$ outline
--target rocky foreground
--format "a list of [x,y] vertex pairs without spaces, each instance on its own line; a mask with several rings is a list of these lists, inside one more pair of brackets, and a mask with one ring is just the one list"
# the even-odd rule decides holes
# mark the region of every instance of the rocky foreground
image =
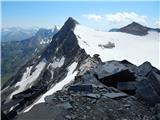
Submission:
[[30,111],[19,114],[14,120],[159,120],[160,118],[160,71],[152,66],[148,61],[139,66],[138,67],[127,61],[110,61],[103,63],[101,61],[97,62],[98,58],[98,55],[96,55],[92,58],[85,61],[83,65],[83,72],[79,70],[79,72],[71,86],[66,86],[63,90],[59,91],[52,95],[45,97],[45,103],[36,104]]

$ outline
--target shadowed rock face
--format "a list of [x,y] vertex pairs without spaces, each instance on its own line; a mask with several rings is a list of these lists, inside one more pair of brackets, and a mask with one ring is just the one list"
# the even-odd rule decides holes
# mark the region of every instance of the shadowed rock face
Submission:
[[132,73],[128,70],[123,70],[125,71],[121,71],[117,73],[115,73],[112,75],[106,76],[100,79],[99,80],[104,84],[108,86],[112,86],[116,87],[118,82],[124,82],[131,81],[135,81],[135,77],[133,73]]
[[58,33],[54,36],[53,35],[52,41],[50,45],[48,47],[44,52],[42,56],[42,57],[46,57],[44,58],[48,59],[53,56],[55,55],[59,56],[63,56],[61,55],[68,57],[75,55],[75,54],[80,47],[79,47],[77,39],[73,32],[74,28],[78,22],[77,22],[72,18],[70,17],[65,23],[64,25]]
[[140,35],[141,36],[149,34],[148,33],[148,31],[155,31],[160,32],[160,29],[157,28],[157,29],[146,27],[138,23],[134,22],[132,22],[132,23],[126,26],[116,30],[116,31],[121,32],[129,33],[135,35]]

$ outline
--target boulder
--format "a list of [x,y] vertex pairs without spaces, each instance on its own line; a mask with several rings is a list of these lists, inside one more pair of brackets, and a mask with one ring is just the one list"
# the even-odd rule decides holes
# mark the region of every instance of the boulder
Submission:
[[122,71],[128,69],[126,66],[118,61],[108,61],[102,64],[100,64],[96,67],[95,71],[95,75],[96,73],[98,75],[98,79],[99,77],[100,79],[106,76],[108,76]]
[[152,81],[146,78],[147,79],[144,79],[138,82],[137,87],[136,93],[137,97],[141,98],[142,99],[147,102],[147,103],[151,105],[155,105],[156,103],[160,103],[160,97],[157,92],[155,88],[152,84]]
[[147,77],[150,81],[151,84],[159,96],[160,96],[160,75],[154,72],[150,72]]
[[137,71],[137,75],[141,76],[145,76],[150,72],[152,71],[152,67],[151,63],[147,62],[144,62],[144,63],[139,66],[138,65]]

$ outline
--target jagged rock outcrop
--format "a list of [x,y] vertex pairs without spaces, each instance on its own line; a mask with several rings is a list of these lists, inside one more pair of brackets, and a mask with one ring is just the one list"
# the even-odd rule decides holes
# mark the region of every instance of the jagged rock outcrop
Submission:
[[[34,120],[32,119],[48,120],[52,119],[57,120],[66,120],[64,119],[71,120],[98,120],[96,119],[104,120],[102,119],[111,120],[119,119],[140,120],[146,119],[150,120],[154,120],[158,119],[159,115],[158,110],[159,110],[158,105],[155,101],[156,107],[149,106],[148,97],[145,93],[144,96],[137,96],[138,92],[134,89],[135,93],[131,95],[130,92],[128,95],[127,90],[131,86],[125,83],[128,83],[127,79],[126,79],[122,83],[118,76],[117,78],[117,73],[122,74],[125,78],[128,78],[128,74],[119,73],[122,71],[129,70],[134,76],[132,80],[143,86],[142,81],[137,81],[136,79],[141,76],[137,75],[136,71],[141,68],[142,65],[138,67],[125,60],[123,61],[111,61],[103,63],[99,62],[98,64],[94,64],[95,67],[88,69],[88,66],[86,72],[82,74],[79,73],[79,76],[75,77],[74,81],[71,86],[67,86],[62,90],[57,92],[45,98],[45,103],[41,103],[37,104],[29,111],[21,114],[14,119],[17,120],[22,120],[20,119],[27,120],[27,119]],[[119,90],[118,86],[112,85],[107,86],[101,82],[101,78],[96,77],[95,74],[98,76],[103,76],[105,75],[110,76],[115,76],[115,82],[119,83],[119,81],[127,91],[120,90]],[[154,79],[147,78],[151,81],[155,81],[155,76],[158,80],[157,74],[159,73],[155,73]],[[139,89],[139,85],[135,85],[136,89]],[[158,85],[153,87],[158,90]],[[103,77],[106,81],[109,78]],[[148,89],[148,91],[152,91],[152,89]],[[92,59],[94,62],[94,58],[89,58]],[[152,70],[149,72],[152,74]],[[159,71],[157,68],[157,72]],[[151,99],[154,100],[156,99]]]

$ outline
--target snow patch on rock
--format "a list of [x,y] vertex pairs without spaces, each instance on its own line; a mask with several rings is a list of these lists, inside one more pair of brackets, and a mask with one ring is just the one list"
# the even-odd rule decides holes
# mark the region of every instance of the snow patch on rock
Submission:
[[47,66],[50,67],[52,69],[59,67],[62,67],[64,63],[65,59],[65,57],[62,57],[61,59],[54,57],[53,60],[54,61]]
[[51,39],[41,39],[40,43],[41,45],[45,44],[49,44],[51,41]]
[[54,93],[60,90],[65,86],[71,82],[77,74],[77,71],[73,71],[76,69],[77,65],[77,63],[75,62],[71,64],[68,68],[68,73],[66,77],[61,81],[55,85],[53,87],[40,97],[41,98],[37,101],[24,111],[24,112],[28,112],[33,106],[39,103],[45,102],[45,100],[44,100],[46,96],[52,95]]
[[[26,89],[31,87],[34,81],[36,81],[36,80],[39,76],[41,72],[44,68],[46,64],[46,60],[44,59],[41,61],[40,61],[38,65],[34,68],[32,67],[34,66],[30,66],[26,68],[26,71],[23,75],[20,81],[15,84],[15,86],[16,86],[20,87],[10,95],[10,98],[12,98],[12,96],[25,90]],[[32,68],[36,70],[33,72],[31,72],[32,70]]]

